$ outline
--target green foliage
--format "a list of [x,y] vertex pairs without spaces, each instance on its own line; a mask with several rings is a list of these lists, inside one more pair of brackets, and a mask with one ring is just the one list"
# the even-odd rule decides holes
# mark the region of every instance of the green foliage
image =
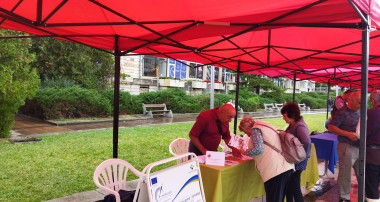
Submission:
[[[137,114],[142,113],[142,103],[139,97],[137,96],[133,96],[128,92],[120,91],[119,94],[119,114]],[[101,97],[108,100],[113,110],[114,105],[114,90],[100,90],[99,92],[101,95]],[[110,115],[112,114],[113,116],[113,111]]]
[[[22,39],[2,39],[0,47],[0,137],[9,137],[14,123],[14,113],[16,113],[19,107],[25,103],[25,99],[33,97],[38,87],[40,81],[34,68],[29,65],[35,58],[33,54],[29,53],[27,48],[30,44],[30,40]],[[0,30],[0,36],[16,35],[13,31]]]
[[125,77],[130,77],[130,75],[125,73],[120,73],[120,78],[125,79],[127,78]]
[[64,77],[59,76],[55,78],[46,78],[42,81],[41,82],[40,87],[43,88],[63,88],[70,87],[76,85],[74,80]]
[[109,84],[107,80],[113,72],[113,59],[112,55],[89,47],[78,44],[47,38],[33,38],[29,51],[36,54],[36,60],[31,65],[38,67],[38,72],[42,81],[53,79],[53,80],[65,78],[73,81],[78,85],[83,87],[95,89],[101,87],[105,87]]
[[197,100],[194,99],[194,97],[187,95],[186,92],[180,89],[176,88],[172,89],[163,90],[158,92],[148,92],[140,94],[139,97],[142,103],[149,104],[160,104],[164,103],[166,104],[168,109],[171,109],[173,113],[194,113],[198,111],[200,104]]
[[[114,93],[113,90],[90,89],[86,89],[73,85],[68,87],[64,88],[46,88],[40,89],[35,97],[27,102],[18,112],[43,119],[80,118],[113,116]],[[121,115],[132,114],[142,114],[142,103],[151,104],[158,104],[165,103],[168,109],[171,109],[173,113],[198,113],[210,109],[210,93],[193,96],[187,95],[185,91],[176,88],[154,92],[148,92],[137,95],[132,95],[128,92],[120,91],[119,102],[119,112]],[[264,93],[260,96],[252,92],[247,88],[241,88],[239,99],[239,106],[246,112],[255,112],[259,108],[264,108],[263,103],[277,103],[292,102],[293,98],[293,94],[289,93],[269,92]],[[296,103],[304,103],[308,106],[313,109],[326,107],[326,93],[314,92],[307,92],[309,93],[296,94]],[[236,100],[235,94],[217,94],[214,94],[214,107],[219,107],[231,100]],[[65,86],[65,84],[73,84],[64,80],[62,82],[58,82],[56,86]]]
[[283,91],[285,90],[280,87],[275,85],[272,79],[268,78],[269,77],[264,77],[260,75],[246,74],[241,74],[242,81],[241,84],[242,87],[246,87],[250,89],[256,89],[256,92],[259,93],[259,90],[262,89],[267,91],[271,91],[279,93],[285,92]]
[[[298,103],[304,103],[312,109],[325,108],[326,108],[327,98],[327,94],[323,92],[307,92],[303,93],[299,93],[295,94],[295,102]],[[260,97],[260,107],[263,108],[263,104],[266,103],[276,103],[293,102],[293,94],[291,93],[284,93],[268,92],[264,92]]]
[[111,114],[111,105],[109,101],[101,96],[99,92],[95,90],[81,88],[78,86],[73,86],[66,88],[61,89],[51,88],[47,88],[38,90],[35,98],[37,102],[42,109],[45,119],[55,119],[63,117],[68,118],[93,117],[98,116],[102,117]]

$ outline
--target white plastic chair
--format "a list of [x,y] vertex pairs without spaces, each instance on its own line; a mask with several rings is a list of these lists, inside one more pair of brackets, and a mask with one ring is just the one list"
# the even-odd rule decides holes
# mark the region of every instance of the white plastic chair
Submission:
[[140,172],[136,169],[129,163],[123,160],[119,159],[108,159],[97,166],[94,173],[93,179],[96,186],[103,190],[108,194],[115,194],[116,202],[120,202],[120,196],[118,192],[121,189],[126,190],[126,181],[128,170],[130,170],[138,177],[140,177]]
[[[173,140],[169,146],[169,152],[174,156],[187,153],[188,152],[190,140],[183,138],[179,138],[174,140]],[[183,162],[187,161],[187,157],[181,159],[177,159],[177,164],[179,164]]]

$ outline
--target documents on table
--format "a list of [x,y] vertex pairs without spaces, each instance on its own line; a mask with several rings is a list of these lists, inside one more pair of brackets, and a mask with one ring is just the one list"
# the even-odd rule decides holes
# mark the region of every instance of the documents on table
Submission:
[[244,137],[238,136],[240,135],[231,134],[231,138],[228,144],[230,146],[236,148],[240,150],[242,148],[246,150],[248,147],[249,137],[245,135]]
[[225,163],[226,165],[235,166],[233,165],[237,165],[240,163],[238,161],[230,160],[226,160]]
[[205,161],[207,165],[211,165],[224,166],[225,164],[225,154],[226,153],[222,152],[206,151],[206,157]]
[[[220,165],[224,166],[220,161],[224,161],[226,165],[230,165],[231,166],[239,164],[239,162],[234,160],[225,160],[225,157],[232,157],[239,160],[252,160],[253,158],[249,156],[242,155],[241,157],[233,157],[231,152],[225,152],[227,153],[221,152],[211,152],[213,153],[217,153],[215,156],[215,154],[207,158],[206,155],[203,155],[197,156],[199,163],[203,164],[214,165]],[[216,158],[220,158],[217,156],[222,156],[220,160],[216,160],[219,162],[215,163],[215,157]],[[214,162],[212,159],[210,164],[210,159],[214,158]],[[213,161],[215,164],[211,164]],[[223,154],[225,154],[224,156],[223,158]],[[205,159],[209,159],[208,161]]]

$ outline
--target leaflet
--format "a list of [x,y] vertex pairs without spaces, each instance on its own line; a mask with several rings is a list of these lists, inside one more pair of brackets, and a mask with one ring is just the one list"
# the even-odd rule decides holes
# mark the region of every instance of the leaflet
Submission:
[[240,135],[231,134],[231,139],[229,143],[227,144],[230,146],[236,148],[240,150],[240,149],[244,149],[244,150],[248,149],[248,146],[249,138],[246,134],[244,137],[238,136]]

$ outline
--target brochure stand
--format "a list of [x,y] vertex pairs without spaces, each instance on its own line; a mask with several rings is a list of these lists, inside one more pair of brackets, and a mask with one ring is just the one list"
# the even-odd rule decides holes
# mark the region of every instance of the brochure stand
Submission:
[[[142,171],[137,187],[134,202],[146,202],[177,201],[184,201],[205,202],[205,197],[198,159],[194,153],[187,153],[179,155],[149,164]],[[176,161],[185,157],[191,157],[188,161],[151,173],[152,168],[172,161]]]

